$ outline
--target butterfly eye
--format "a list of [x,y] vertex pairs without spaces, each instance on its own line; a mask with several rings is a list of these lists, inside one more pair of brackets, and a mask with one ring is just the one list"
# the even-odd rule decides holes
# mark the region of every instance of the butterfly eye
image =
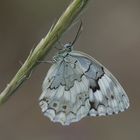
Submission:
[[72,50],[72,44],[70,43],[64,45],[65,50],[70,51]]

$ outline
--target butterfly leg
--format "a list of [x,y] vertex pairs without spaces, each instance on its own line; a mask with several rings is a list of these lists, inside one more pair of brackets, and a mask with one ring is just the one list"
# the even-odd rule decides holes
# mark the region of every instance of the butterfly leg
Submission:
[[31,76],[33,72],[33,69],[26,78],[27,80],[30,79]]

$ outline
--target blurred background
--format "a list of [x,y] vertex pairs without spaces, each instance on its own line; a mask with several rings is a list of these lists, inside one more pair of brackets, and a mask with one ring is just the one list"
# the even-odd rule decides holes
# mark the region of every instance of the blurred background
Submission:
[[[29,80],[25,82],[22,86],[10,100],[2,106],[0,108],[0,139],[3,140],[60,140],[72,140],[70,139],[89,140],[135,140],[140,139],[140,86],[140,9],[140,0],[91,0],[87,8],[81,17],[84,29],[79,39],[75,45],[75,49],[89,54],[106,66],[117,78],[123,86],[129,96],[131,104],[130,108],[125,112],[118,115],[106,117],[86,118],[77,123],[64,127],[59,124],[53,123],[41,113],[40,107],[38,105],[38,98],[41,93],[41,85],[50,66],[50,64],[41,64],[36,69]],[[21,66],[19,61],[24,62],[30,51],[47,33],[51,25],[61,14],[66,8],[71,1],[72,0],[11,0],[0,0],[0,78],[0,90],[2,91]],[[61,41],[65,43],[73,40],[78,24],[72,28],[62,37]],[[55,54],[56,50],[52,49],[50,53],[46,58],[46,60],[51,60],[52,56]]]

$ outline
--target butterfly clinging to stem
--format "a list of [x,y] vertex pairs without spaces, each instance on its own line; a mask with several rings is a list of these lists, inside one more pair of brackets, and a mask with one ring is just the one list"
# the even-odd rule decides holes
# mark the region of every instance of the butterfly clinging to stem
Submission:
[[39,99],[39,103],[43,112],[45,116],[49,117],[51,121],[60,123],[63,125],[68,125],[74,122],[80,121],[83,118],[87,116],[104,116],[108,115],[117,114],[126,110],[129,106],[129,100],[123,88],[112,74],[101,64],[92,57],[82,52],[76,51],[73,50],[73,46],[79,35],[82,28],[82,23],[81,23],[75,38],[72,43],[65,44],[63,49],[59,51],[53,58],[54,62],[48,72],[47,76],[46,76],[42,86],[42,93]]

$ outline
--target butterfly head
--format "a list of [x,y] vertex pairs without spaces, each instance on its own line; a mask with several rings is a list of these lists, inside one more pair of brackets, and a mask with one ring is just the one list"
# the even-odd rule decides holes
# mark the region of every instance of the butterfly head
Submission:
[[63,60],[67,55],[68,57],[68,54],[72,51],[73,45],[70,43],[66,43],[68,44],[65,44],[63,49],[58,52],[53,58],[55,61],[55,62],[59,62]]
[[64,45],[64,50],[67,52],[71,52],[73,47],[72,43],[68,43]]

